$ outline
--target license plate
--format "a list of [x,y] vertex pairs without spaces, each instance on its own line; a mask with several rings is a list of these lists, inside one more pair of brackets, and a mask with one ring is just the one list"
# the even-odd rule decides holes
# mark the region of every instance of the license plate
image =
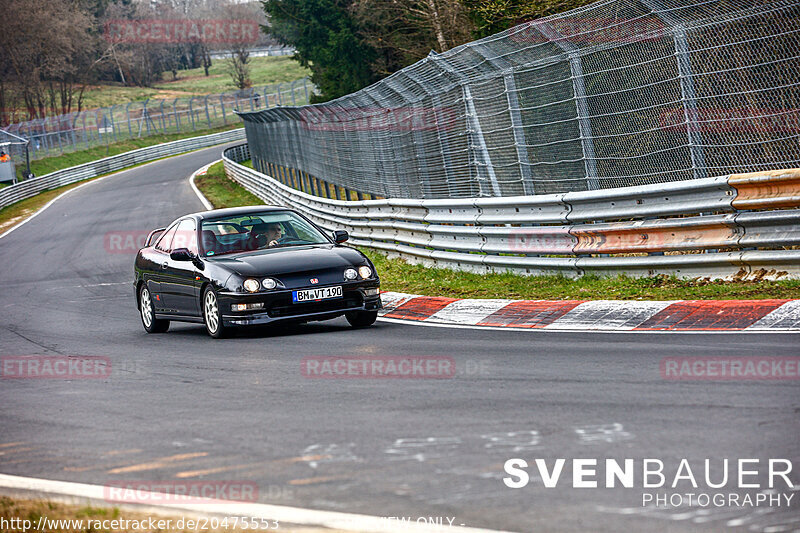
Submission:
[[341,298],[342,296],[342,286],[336,286],[332,287],[326,287],[314,289],[292,291],[293,298],[293,303],[299,303],[326,299]]

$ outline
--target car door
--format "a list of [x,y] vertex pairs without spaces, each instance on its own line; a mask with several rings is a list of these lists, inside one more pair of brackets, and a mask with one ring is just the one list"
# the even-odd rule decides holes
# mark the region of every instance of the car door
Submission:
[[[165,259],[167,266],[163,270],[163,278],[161,282],[161,291],[167,306],[173,313],[181,315],[199,316],[198,295],[199,285],[197,279],[197,268],[194,261],[174,261],[167,253]],[[198,254],[195,221],[191,217],[180,221],[171,242],[170,251],[186,247],[195,258]]]
[[166,271],[169,265],[169,252],[173,238],[177,229],[178,223],[176,222],[164,231],[154,246],[151,259],[153,264],[149,279],[146,277],[156,312],[168,312],[169,308],[166,300],[163,294],[163,283],[166,277]]

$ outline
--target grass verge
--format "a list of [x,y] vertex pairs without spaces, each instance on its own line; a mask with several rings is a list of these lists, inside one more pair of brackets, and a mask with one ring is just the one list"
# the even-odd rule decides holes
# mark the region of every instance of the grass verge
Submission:
[[[177,140],[211,134],[238,128],[243,126],[238,122],[219,128],[170,134],[162,134],[127,140],[103,146],[99,146],[84,150],[67,153],[58,156],[41,159],[31,162],[31,170],[35,176],[42,176],[57,170],[74,166],[137,149]],[[22,178],[22,173],[25,169],[23,165],[17,165],[18,180]]]
[[[585,276],[574,280],[559,276],[524,276],[508,273],[477,274],[440,268],[432,268],[410,264],[401,259],[391,258],[372,249],[361,248],[370,257],[380,275],[382,289],[415,294],[461,298],[542,299],[559,300],[563,299],[596,300],[601,299],[624,300],[735,299],[800,298],[800,280],[721,281],[687,280],[664,276],[642,278]],[[259,204],[263,202],[227,177],[221,162],[209,168],[209,172],[196,180],[197,186],[216,208]]]
[[[46,500],[13,498],[0,495],[0,518],[11,527],[3,528],[3,533],[28,533],[38,528],[40,518],[43,522],[41,531],[49,533],[99,533],[103,532],[126,533],[196,533],[200,531],[211,533],[238,533],[254,529],[250,527],[233,527],[234,519],[230,517],[226,523],[220,518],[203,522],[209,527],[202,527],[198,522],[198,515],[182,516],[179,511],[165,515],[157,515],[125,510],[115,507],[65,504]],[[308,527],[294,527],[279,523],[279,530],[290,533],[343,533],[328,529]],[[269,521],[270,527],[274,526],[275,521]],[[189,520],[195,521],[190,525]]]
[[232,180],[228,179],[224,171],[223,162],[218,162],[208,168],[207,174],[195,177],[195,184],[198,188],[215,208],[234,207],[263,204],[264,202]]
[[78,182],[43,192],[32,197],[15,203],[0,210],[0,235],[4,232],[33,214],[58,195],[83,183],[88,180]]
[[[42,169],[33,171],[38,175],[44,175],[48,173],[124,152],[165,142],[232,129],[238,125],[233,125],[204,132],[195,132],[171,135],[160,135],[108,145],[108,150],[104,147],[66,154],[62,156],[44,159],[31,163],[32,169]],[[1,234],[37,211],[56,196],[87,181],[103,176],[98,176],[84,180],[40,193],[32,197],[15,203],[0,209],[0,234]]]
[[[95,85],[87,87],[82,105],[84,110],[115,105],[122,105],[147,99],[168,100],[228,92],[232,92],[238,90],[225,70],[226,60],[215,59],[209,70],[209,76],[205,76],[204,70],[200,68],[177,71],[177,76],[174,80],[171,72],[162,72],[161,79],[150,87],[125,86],[113,83]],[[250,60],[250,80],[259,93],[263,92],[263,87],[279,83],[287,83],[282,88],[283,92],[289,90],[288,83],[310,76],[312,72],[288,56],[273,56],[269,57],[255,57]],[[301,98],[302,90],[296,95]],[[24,114],[24,110],[18,110]]]

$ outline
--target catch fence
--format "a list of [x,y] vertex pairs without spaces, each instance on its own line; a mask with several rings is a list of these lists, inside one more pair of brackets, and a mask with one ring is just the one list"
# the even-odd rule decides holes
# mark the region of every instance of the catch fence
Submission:
[[348,189],[389,198],[465,198],[547,194],[644,185],[800,166],[800,2],[793,0],[763,1],[693,0],[603,0],[579,9],[522,24],[503,32],[426,58],[363,90],[324,104],[242,112],[255,168],[266,172],[269,164],[295,169]]

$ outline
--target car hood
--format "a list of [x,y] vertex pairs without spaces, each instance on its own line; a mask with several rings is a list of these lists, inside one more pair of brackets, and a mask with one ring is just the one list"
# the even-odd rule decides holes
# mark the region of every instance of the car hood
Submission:
[[[204,259],[243,277],[258,277],[269,276],[276,277],[284,281],[288,281],[296,276],[302,277],[306,274],[330,274],[333,278],[324,281],[342,281],[341,274],[346,267],[364,264],[366,260],[359,252],[351,248],[326,244],[321,245],[293,246],[284,248],[268,249],[233,254],[228,256],[208,257]],[[323,282],[322,276],[317,276]]]

